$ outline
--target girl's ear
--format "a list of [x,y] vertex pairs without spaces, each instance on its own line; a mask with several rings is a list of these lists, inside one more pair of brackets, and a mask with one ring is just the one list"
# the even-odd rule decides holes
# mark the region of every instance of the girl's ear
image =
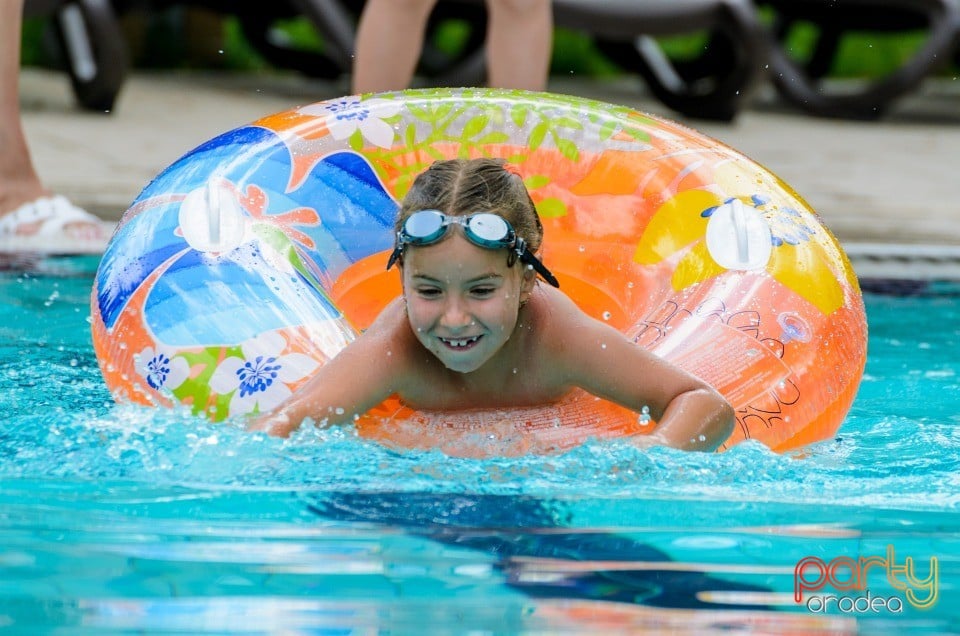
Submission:
[[537,273],[531,266],[523,265],[523,278],[521,284],[520,297],[521,305],[527,302],[535,287],[537,282]]

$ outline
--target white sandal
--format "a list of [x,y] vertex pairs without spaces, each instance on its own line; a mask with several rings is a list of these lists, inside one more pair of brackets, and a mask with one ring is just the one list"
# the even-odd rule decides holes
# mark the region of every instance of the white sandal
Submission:
[[[111,236],[114,225],[99,218],[74,205],[63,195],[49,197],[41,197],[27,203],[0,217],[0,253],[9,254],[32,253],[54,255],[102,254]],[[66,229],[68,225],[83,223],[95,228],[87,237],[75,235]],[[25,228],[39,223],[34,230],[26,231]]]

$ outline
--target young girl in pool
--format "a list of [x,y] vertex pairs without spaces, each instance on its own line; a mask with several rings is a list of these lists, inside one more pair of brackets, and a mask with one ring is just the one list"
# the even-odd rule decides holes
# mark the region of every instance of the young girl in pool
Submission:
[[[275,410],[258,418],[252,428],[287,436],[307,418],[326,425],[348,422],[394,394],[410,408],[428,410],[492,409],[541,405],[558,401],[577,387],[640,413],[644,406],[658,423],[653,433],[635,438],[640,445],[665,445],[685,449],[714,450],[731,434],[734,418],[731,406],[710,386],[633,343],[614,328],[585,314],[557,286],[557,281],[536,256],[544,230],[520,176],[506,169],[501,159],[440,160],[416,178],[397,215],[395,248],[386,266],[399,265],[404,295],[389,304],[365,332],[317,371],[316,375]],[[538,275],[550,284],[538,284]]]

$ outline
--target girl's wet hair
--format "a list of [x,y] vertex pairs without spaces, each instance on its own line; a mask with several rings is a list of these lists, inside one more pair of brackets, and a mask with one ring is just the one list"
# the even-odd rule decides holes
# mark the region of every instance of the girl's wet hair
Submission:
[[464,216],[486,211],[500,215],[512,225],[518,236],[525,241],[530,252],[535,254],[542,244],[543,228],[533,202],[520,176],[506,169],[506,163],[503,159],[480,158],[476,159],[457,159],[437,161],[417,177],[401,205],[395,224],[395,231],[399,231],[408,217],[416,211],[431,209],[436,209],[450,216]]

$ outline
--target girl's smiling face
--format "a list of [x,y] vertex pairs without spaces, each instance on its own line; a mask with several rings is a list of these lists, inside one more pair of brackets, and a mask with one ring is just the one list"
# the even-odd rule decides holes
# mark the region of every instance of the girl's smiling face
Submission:
[[519,264],[508,267],[506,250],[481,248],[467,241],[456,227],[447,237],[432,245],[407,248],[404,255],[402,278],[409,322],[419,341],[450,370],[467,374],[480,368],[494,357],[506,344],[516,327],[521,300],[530,294],[535,280],[532,272],[525,275],[527,268]]

